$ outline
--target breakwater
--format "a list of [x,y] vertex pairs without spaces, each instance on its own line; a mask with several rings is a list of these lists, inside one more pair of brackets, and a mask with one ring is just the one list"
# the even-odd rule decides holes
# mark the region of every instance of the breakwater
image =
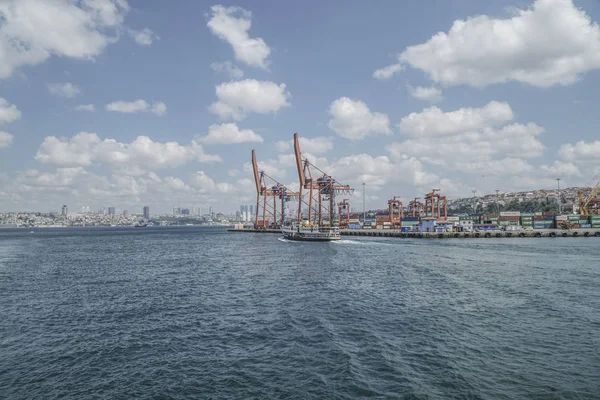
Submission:
[[[567,230],[559,229],[530,230],[514,231],[498,231],[476,232],[401,232],[397,230],[385,229],[368,229],[363,230],[353,229],[344,229],[339,232],[345,236],[360,236],[383,237],[408,238],[438,239],[481,238],[498,238],[551,237],[555,238],[562,237],[578,237],[576,238],[600,237],[600,229],[571,229]],[[281,230],[275,229],[260,230],[254,229],[228,229],[229,232],[250,233],[273,233],[280,234]]]

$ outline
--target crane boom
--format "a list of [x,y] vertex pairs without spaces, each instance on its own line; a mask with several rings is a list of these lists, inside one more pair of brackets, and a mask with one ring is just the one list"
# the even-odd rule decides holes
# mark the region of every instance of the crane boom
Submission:
[[252,163],[254,176],[257,192],[259,195],[261,192],[261,187],[258,167],[256,159],[255,151],[253,148],[252,153]]

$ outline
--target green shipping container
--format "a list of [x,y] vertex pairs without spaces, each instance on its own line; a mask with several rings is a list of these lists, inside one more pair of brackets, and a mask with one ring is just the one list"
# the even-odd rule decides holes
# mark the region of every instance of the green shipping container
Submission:
[[568,218],[569,221],[579,221],[580,217],[577,215],[569,215]]

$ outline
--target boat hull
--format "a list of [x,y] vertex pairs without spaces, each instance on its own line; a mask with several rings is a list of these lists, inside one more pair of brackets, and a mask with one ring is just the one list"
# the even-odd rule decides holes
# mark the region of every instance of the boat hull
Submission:
[[299,241],[305,241],[324,242],[340,240],[341,239],[339,231],[331,232],[313,231],[303,230],[289,229],[283,228],[282,233],[285,239]]

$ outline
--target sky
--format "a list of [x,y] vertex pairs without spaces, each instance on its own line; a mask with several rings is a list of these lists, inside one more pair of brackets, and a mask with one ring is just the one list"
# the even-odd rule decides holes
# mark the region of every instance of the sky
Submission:
[[341,182],[357,189],[349,202],[362,208],[363,182],[368,208],[385,208],[392,195],[408,200],[437,188],[450,198],[520,190],[553,189],[561,178],[561,187],[591,185],[600,173],[600,101],[600,3],[596,0],[544,0],[528,1],[430,0],[422,2],[377,1],[372,3],[335,1],[321,2],[239,1],[232,3],[144,0],[0,0],[0,211],[57,211],[65,203],[70,209],[110,207],[139,213],[145,204],[154,212],[166,212],[177,206],[231,212],[255,201],[256,193],[250,162],[251,150],[255,148],[261,171],[297,191],[298,179],[291,148],[293,132],[299,132],[302,155]]

